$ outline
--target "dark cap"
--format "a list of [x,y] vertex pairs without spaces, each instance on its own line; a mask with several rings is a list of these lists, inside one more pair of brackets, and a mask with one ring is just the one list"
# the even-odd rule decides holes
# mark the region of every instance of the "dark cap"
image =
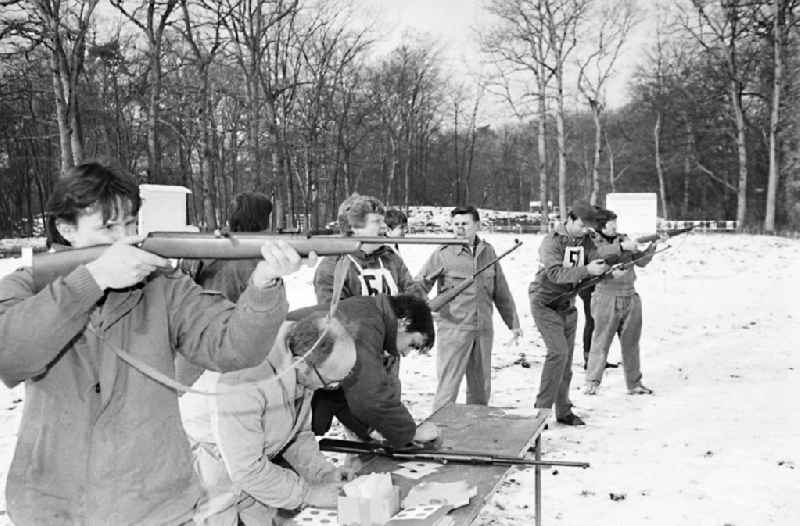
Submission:
[[582,220],[585,225],[591,228],[596,228],[597,221],[599,217],[597,208],[584,201],[575,201],[570,210],[573,215]]

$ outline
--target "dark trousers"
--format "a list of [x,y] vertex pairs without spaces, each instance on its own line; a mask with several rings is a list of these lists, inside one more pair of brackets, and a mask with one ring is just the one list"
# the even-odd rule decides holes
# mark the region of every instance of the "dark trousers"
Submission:
[[586,368],[588,364],[592,341],[592,338],[595,325],[591,310],[591,297],[596,287],[592,286],[585,289],[579,292],[579,296],[582,301],[585,324],[584,324],[582,340],[583,346],[584,368]]
[[541,375],[539,390],[534,407],[539,408],[550,408],[555,404],[556,418],[563,418],[570,414],[572,405],[569,396],[569,390],[572,377],[572,363],[577,321],[577,312],[574,307],[570,307],[565,310],[554,310],[531,299],[531,310],[536,325],[544,341],[547,351]]

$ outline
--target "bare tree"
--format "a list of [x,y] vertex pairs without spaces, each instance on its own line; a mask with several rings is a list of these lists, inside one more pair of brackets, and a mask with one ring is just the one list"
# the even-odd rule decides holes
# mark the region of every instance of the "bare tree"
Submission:
[[178,0],[110,0],[114,7],[144,33],[147,42],[149,67],[148,72],[149,95],[148,100],[147,142],[149,180],[155,182],[161,182],[161,142],[159,138],[160,109],[163,74],[162,69],[162,50],[164,33],[171,16],[178,4]]
[[703,48],[707,53],[724,66],[724,71],[728,85],[728,99],[735,128],[735,141],[737,146],[738,158],[737,210],[736,217],[740,230],[745,226],[747,206],[748,164],[746,133],[746,120],[743,102],[746,83],[750,77],[749,66],[754,54],[748,49],[748,38],[753,30],[751,23],[753,19],[752,12],[756,4],[747,0],[720,0],[718,6],[716,0],[692,0],[695,17],[684,11],[683,27]]
[[83,135],[79,102],[78,87],[86,55],[87,34],[90,29],[92,17],[99,0],[12,0],[3,2],[0,23],[0,36],[26,42],[25,46],[32,49],[42,43],[49,49],[52,72],[52,82],[59,135],[62,174],[83,159]]
[[579,62],[578,89],[590,108],[595,128],[593,160],[592,167],[590,203],[597,204],[600,192],[600,177],[599,170],[603,140],[603,127],[601,115],[605,107],[605,85],[612,75],[621,50],[630,32],[637,21],[634,0],[598,3],[596,14],[592,17],[598,25],[591,37],[592,48],[587,56]]

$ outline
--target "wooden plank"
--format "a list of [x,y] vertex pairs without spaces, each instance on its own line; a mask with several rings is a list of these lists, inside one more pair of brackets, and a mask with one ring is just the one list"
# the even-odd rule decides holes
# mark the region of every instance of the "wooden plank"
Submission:
[[[522,455],[545,427],[545,419],[507,414],[503,409],[484,406],[455,404],[446,406],[427,419],[439,425],[443,436],[442,450],[455,450],[478,451],[497,455],[516,456]],[[416,480],[410,480],[400,476],[393,476],[393,483],[400,488],[401,499],[405,497],[411,488],[421,482],[452,482],[463,480],[477,487],[477,496],[471,499],[469,504],[450,513],[456,524],[464,525],[471,524],[506,473],[508,467],[454,464],[440,466],[436,472]],[[383,472],[392,472],[400,467],[401,462],[386,457],[374,457],[365,461],[360,473]]]

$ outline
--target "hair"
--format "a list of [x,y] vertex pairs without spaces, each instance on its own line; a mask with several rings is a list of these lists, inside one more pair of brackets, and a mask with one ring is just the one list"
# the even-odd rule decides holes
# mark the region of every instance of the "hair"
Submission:
[[360,228],[365,225],[366,217],[369,213],[385,215],[385,208],[382,202],[376,198],[371,196],[364,196],[354,193],[340,204],[338,211],[338,221],[341,232],[345,234],[351,233],[353,228]]
[[[289,330],[286,337],[286,345],[294,357],[303,357],[318,340],[325,328],[327,313],[322,311],[315,311],[294,324]],[[318,366],[325,362],[332,352],[336,338],[335,333],[327,331],[324,337],[317,346],[304,360],[311,365]]]
[[402,211],[398,209],[392,208],[386,210],[385,215],[385,222],[388,228],[392,230],[400,226],[406,226],[408,223],[408,219],[406,214]]
[[100,210],[104,222],[123,214],[137,214],[141,205],[141,200],[138,186],[133,178],[121,169],[99,161],[89,161],[69,169],[63,178],[59,179],[55,185],[46,206],[46,223],[47,245],[60,244],[69,246],[70,244],[58,231],[57,225],[59,221],[75,224],[79,216],[85,213]]
[[477,209],[471,205],[454,208],[450,213],[451,218],[458,215],[470,214],[475,222],[479,222],[480,220],[479,213]]
[[409,322],[406,328],[406,332],[420,332],[426,339],[426,345],[431,348],[435,341],[435,334],[432,314],[427,302],[415,296],[407,295],[387,296],[387,298],[397,319],[405,319]]
[[232,205],[232,211],[229,220],[229,227],[231,231],[238,232],[257,232],[269,229],[270,215],[273,209],[272,203],[267,195],[259,192],[243,192],[235,196]]
[[599,231],[603,230],[608,222],[611,221],[616,220],[618,216],[615,212],[607,209],[599,208],[598,211],[598,216],[596,222],[596,230]]

